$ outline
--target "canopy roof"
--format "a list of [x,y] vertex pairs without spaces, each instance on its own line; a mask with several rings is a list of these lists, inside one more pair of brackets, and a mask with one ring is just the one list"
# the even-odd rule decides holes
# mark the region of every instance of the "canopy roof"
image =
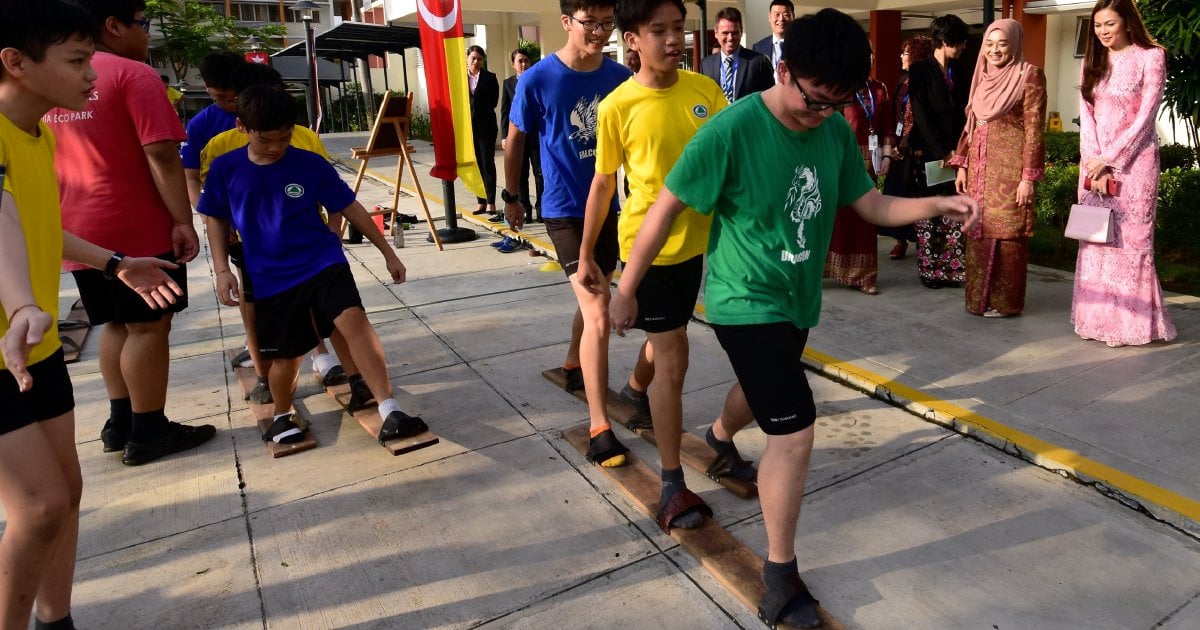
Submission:
[[[372,55],[382,56],[388,53],[401,53],[408,48],[420,48],[419,27],[411,26],[380,25],[354,22],[344,22],[331,29],[315,35],[315,54],[320,57],[343,59],[360,59]],[[305,43],[301,41],[275,53],[273,57],[292,56],[305,56]]]

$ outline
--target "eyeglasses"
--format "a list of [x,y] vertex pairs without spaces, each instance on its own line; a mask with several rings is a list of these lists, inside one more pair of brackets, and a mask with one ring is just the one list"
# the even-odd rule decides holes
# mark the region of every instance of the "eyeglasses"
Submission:
[[131,19],[128,24],[135,24],[141,27],[145,32],[149,32],[151,28],[151,21],[144,19]]
[[820,112],[830,110],[839,111],[853,104],[853,100],[838,102],[831,102],[815,101],[809,98],[809,97],[803,88],[799,83],[795,76],[792,77],[793,82],[798,89],[809,111]]
[[573,16],[569,16],[571,20],[575,21],[586,31],[590,33],[602,32],[610,32],[614,30],[616,25],[614,20],[608,20],[601,22],[590,20],[579,20]]

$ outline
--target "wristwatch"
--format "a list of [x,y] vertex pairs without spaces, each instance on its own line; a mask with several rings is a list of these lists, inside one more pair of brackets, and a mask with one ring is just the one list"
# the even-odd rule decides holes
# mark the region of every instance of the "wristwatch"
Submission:
[[112,280],[116,279],[116,275],[117,269],[120,263],[125,257],[125,255],[119,252],[114,252],[107,262],[102,272],[103,276],[108,280]]
[[501,197],[503,202],[507,204],[514,203],[520,201],[518,195],[510,193],[505,189],[501,189]]

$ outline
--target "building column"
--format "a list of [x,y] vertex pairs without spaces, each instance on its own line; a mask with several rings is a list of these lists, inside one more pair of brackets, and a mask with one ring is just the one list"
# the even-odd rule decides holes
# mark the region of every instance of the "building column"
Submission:
[[901,12],[893,10],[872,10],[870,14],[870,39],[874,55],[873,76],[891,90],[897,85],[901,68],[899,57],[902,43],[901,38]]
[[541,13],[539,17],[539,24],[540,44],[543,57],[553,53],[564,46],[567,40],[566,33],[562,25],[560,11]]
[[1047,15],[1025,14],[1024,9],[1028,0],[1013,0],[1013,18],[1021,24],[1024,31],[1024,53],[1026,61],[1039,67],[1045,67],[1046,55],[1047,25]]

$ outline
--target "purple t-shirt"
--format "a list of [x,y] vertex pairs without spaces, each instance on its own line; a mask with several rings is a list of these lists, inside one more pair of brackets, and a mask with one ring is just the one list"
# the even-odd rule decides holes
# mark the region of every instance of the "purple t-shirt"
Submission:
[[188,139],[180,145],[180,153],[184,168],[189,169],[201,169],[200,155],[202,150],[213,137],[235,127],[236,119],[236,114],[225,111],[215,104],[211,104],[189,121],[186,130]]

